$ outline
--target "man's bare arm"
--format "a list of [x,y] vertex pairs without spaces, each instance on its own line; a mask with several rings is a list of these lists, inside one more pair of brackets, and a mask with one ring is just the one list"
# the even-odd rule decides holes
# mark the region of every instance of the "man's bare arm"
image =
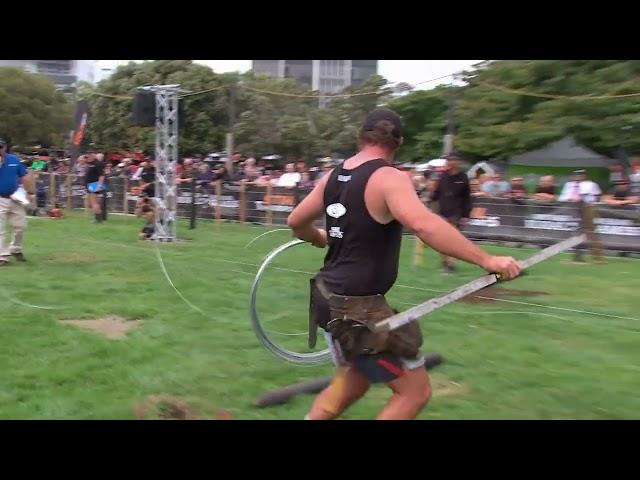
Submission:
[[30,194],[34,194],[34,184],[33,179],[31,173],[27,173],[27,174],[23,176],[20,178],[21,182],[22,185],[26,192]]
[[537,193],[533,196],[536,200],[549,201],[553,201],[555,200],[555,196],[554,194],[544,193]]
[[330,175],[325,175],[308,196],[292,211],[287,220],[287,225],[292,229],[295,236],[300,239],[312,243],[315,247],[324,248],[327,242],[325,230],[316,228],[313,224],[324,212],[324,203],[323,199],[325,186]]
[[510,257],[497,257],[489,255],[464,236],[440,217],[430,211],[422,204],[417,196],[409,179],[398,172],[387,168],[382,182],[384,195],[386,204],[392,216],[402,224],[416,234],[422,241],[441,253],[475,264],[490,272],[503,274],[507,279],[515,277],[519,272],[519,267],[516,261]]

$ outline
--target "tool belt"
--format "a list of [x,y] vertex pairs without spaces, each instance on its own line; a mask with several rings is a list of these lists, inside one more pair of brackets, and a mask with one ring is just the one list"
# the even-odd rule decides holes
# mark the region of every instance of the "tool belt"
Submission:
[[[374,328],[377,323],[390,317],[398,312],[389,306],[384,295],[362,296],[347,296],[334,294],[328,290],[321,279],[317,277],[311,280],[312,289],[309,326],[309,347],[315,346],[316,333],[318,325],[328,332],[339,347],[346,360],[352,360],[355,356],[363,354],[391,353],[403,357],[413,357],[417,356],[423,340],[419,324],[415,321],[391,331],[375,332]],[[314,296],[318,292],[328,303],[330,314],[329,320],[316,318],[314,303]]]

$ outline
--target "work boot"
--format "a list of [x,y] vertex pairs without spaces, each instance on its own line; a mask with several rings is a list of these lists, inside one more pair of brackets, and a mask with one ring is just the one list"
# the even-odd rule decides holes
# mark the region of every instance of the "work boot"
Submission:
[[13,252],[12,255],[18,262],[25,262],[27,261],[22,252]]

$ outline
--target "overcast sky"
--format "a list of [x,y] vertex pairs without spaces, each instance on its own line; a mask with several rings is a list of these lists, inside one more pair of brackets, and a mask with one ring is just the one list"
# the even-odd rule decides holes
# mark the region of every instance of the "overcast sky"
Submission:
[[[390,83],[405,82],[414,85],[419,82],[454,73],[468,68],[482,60],[379,60],[378,73],[387,79]],[[251,60],[195,60],[195,62],[210,66],[215,71],[221,73],[233,71],[239,71],[243,72],[251,69]],[[417,86],[418,89],[431,88],[442,83],[448,83],[448,78]],[[129,61],[100,60],[100,67],[111,67],[120,62],[125,63]]]

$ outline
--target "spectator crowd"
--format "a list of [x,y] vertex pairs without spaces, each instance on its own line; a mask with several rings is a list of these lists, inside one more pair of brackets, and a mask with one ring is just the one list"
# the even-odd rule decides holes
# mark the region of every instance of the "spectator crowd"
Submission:
[[[484,172],[480,169],[468,180],[472,198],[499,198],[517,201],[526,199],[541,202],[572,202],[583,201],[587,203],[601,202],[612,206],[640,204],[640,162],[635,161],[628,172],[621,164],[615,164],[610,167],[609,189],[603,193],[598,184],[589,179],[586,170],[576,170],[570,180],[560,187],[553,175],[542,175],[534,189],[527,188],[523,178],[517,175],[506,180],[501,172]],[[299,159],[287,163],[273,157],[267,157],[260,159],[243,157],[238,151],[231,156],[232,170],[228,171],[227,164],[222,157],[197,155],[179,159],[176,174],[176,183],[185,188],[193,184],[201,193],[214,193],[216,182],[250,185],[280,187],[308,191],[338,163],[330,158],[321,159],[316,166],[310,167],[306,161]],[[138,151],[128,155],[106,155],[96,152],[88,152],[104,165],[105,178],[127,177],[133,192],[153,196],[155,177],[155,161]],[[29,169],[35,172],[84,175],[86,167],[86,155],[81,155],[71,170],[71,158],[58,155],[50,155],[46,149],[36,153],[22,156],[22,160]],[[411,177],[418,193],[426,204],[430,203],[438,185],[439,179],[447,167],[443,166],[424,171],[398,166]]]
[[[629,175],[620,164],[612,165],[608,191],[603,192],[598,184],[588,178],[588,174],[584,169],[575,170],[569,180],[560,187],[553,175],[542,175],[534,189],[528,189],[525,185],[523,177],[517,176],[512,177],[507,181],[500,172],[486,173],[480,170],[478,174],[469,179],[469,184],[471,197],[482,199],[496,198],[509,199],[514,201],[529,200],[540,202],[576,202],[595,203],[599,202],[614,206],[627,205],[640,205],[640,162],[632,162]],[[446,167],[439,167],[422,172],[412,171],[407,172],[412,178],[417,191],[426,204],[430,204],[439,181]]]

